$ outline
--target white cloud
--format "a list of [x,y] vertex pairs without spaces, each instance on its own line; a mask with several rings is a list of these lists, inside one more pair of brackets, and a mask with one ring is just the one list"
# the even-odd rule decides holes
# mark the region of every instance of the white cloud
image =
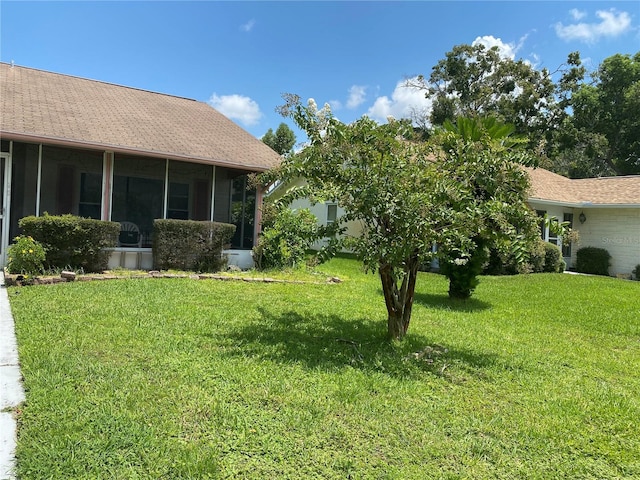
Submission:
[[522,38],[519,45],[517,46],[511,43],[507,43],[503,42],[500,38],[496,38],[490,35],[478,37],[472,42],[472,47],[480,44],[484,45],[488,49],[494,47],[498,47],[498,50],[501,57],[508,59],[514,59],[517,51],[520,47],[526,38],[526,36]]
[[631,16],[626,12],[619,12],[613,9],[607,11],[603,10],[596,11],[596,16],[601,20],[597,23],[578,23],[570,24],[565,26],[560,22],[555,25],[556,34],[562,39],[567,41],[576,40],[588,43],[593,43],[604,37],[615,37],[624,33],[630,29],[631,25]]
[[365,100],[366,96],[366,86],[354,85],[349,88],[349,96],[346,104],[347,108],[352,109],[356,108],[362,104]]
[[330,106],[332,111],[340,110],[342,108],[342,104],[341,101],[337,100],[331,100],[328,102]]
[[231,119],[237,120],[245,125],[249,126],[257,124],[263,115],[258,105],[255,101],[248,97],[236,94],[218,96],[215,92],[208,101],[210,105],[224,115]]
[[407,86],[407,82],[418,81],[415,77],[412,79],[399,81],[396,86],[390,98],[386,96],[377,97],[374,103],[366,113],[371,118],[382,123],[386,122],[389,116],[399,119],[408,118],[414,118],[416,114],[426,116],[430,113],[432,102],[425,98],[425,91],[414,87]]
[[585,17],[587,16],[587,12],[579,10],[575,8],[570,10],[570,14],[575,21],[580,20]]
[[240,26],[240,30],[244,31],[245,32],[249,32],[252,30],[256,23],[255,19],[251,19],[246,23]]

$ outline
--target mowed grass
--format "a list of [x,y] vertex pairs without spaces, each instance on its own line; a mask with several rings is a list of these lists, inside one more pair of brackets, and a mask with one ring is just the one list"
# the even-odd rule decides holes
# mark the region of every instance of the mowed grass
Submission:
[[383,479],[470,478],[596,479],[640,478],[640,283],[595,277],[547,274],[484,278],[470,302],[449,301],[445,279],[435,274],[420,274],[409,336],[402,342],[386,341],[386,314],[377,276],[363,274],[357,261],[337,258],[319,270],[343,278],[343,284],[280,284],[181,279],[131,279],[10,289],[27,399],[19,414],[18,473],[20,479],[378,478]]

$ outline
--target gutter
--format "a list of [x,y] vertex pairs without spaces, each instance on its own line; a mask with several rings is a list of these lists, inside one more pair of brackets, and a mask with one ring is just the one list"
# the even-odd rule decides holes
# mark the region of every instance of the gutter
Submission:
[[242,170],[263,172],[269,170],[271,167],[260,166],[248,164],[240,164],[227,160],[213,159],[209,158],[167,153],[150,150],[131,148],[121,146],[74,140],[70,140],[62,138],[33,135],[25,134],[1,130],[0,137],[5,140],[19,141],[38,144],[45,143],[58,146],[75,147],[75,148],[82,147],[89,149],[96,149],[123,154],[130,154],[165,159],[185,161],[196,163],[226,167]]

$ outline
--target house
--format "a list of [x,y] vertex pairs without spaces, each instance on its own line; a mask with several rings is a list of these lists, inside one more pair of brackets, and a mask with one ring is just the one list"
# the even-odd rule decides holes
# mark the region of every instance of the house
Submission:
[[230,263],[245,267],[252,265],[251,252],[259,227],[259,207],[263,192],[247,189],[247,174],[266,170],[280,163],[280,155],[204,102],[29,68],[0,63],[0,185],[2,214],[0,220],[0,264],[6,264],[6,250],[11,240],[19,234],[18,219],[29,215],[66,214],[120,222],[131,234],[129,240],[121,234],[121,243],[111,256],[110,266],[152,269],[151,242],[154,219],[168,218],[217,221],[235,224],[237,228],[229,253]]
[[[640,176],[626,176],[580,179],[570,179],[541,168],[528,169],[532,185],[528,203],[537,213],[569,223],[571,227],[579,232],[579,244],[562,245],[562,239],[555,236],[547,226],[541,228],[541,236],[543,240],[555,243],[562,249],[563,256],[568,268],[575,268],[577,248],[590,246],[606,249],[612,257],[609,272],[613,276],[630,274],[640,262]],[[306,199],[298,199],[292,203],[291,208],[297,209],[308,208],[323,225],[333,222],[345,212],[334,202],[320,203],[313,205]],[[347,235],[358,235],[362,228],[355,222],[351,222],[347,227]],[[300,180],[286,187],[301,186],[304,182]],[[276,197],[284,192],[277,190],[272,193]],[[313,246],[317,248],[322,247],[322,241]]]
[[[579,245],[572,245],[561,247],[568,267],[575,266],[575,255],[577,248],[590,246],[607,249],[611,256],[611,265],[609,271],[611,275],[629,275],[640,262],[640,175],[578,179],[569,179],[541,168],[529,169],[532,185],[532,189],[529,199],[530,206],[538,212],[570,223],[572,227],[580,233]],[[541,233],[543,239],[561,245],[561,240],[556,238],[547,229]]]

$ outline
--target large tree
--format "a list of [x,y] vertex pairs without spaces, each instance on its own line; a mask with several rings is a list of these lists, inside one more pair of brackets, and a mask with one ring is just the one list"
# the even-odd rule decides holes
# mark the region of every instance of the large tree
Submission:
[[[436,161],[440,146],[412,140],[413,130],[408,121],[393,121],[382,126],[365,116],[347,126],[334,118],[327,106],[319,111],[312,101],[305,107],[296,95],[285,95],[286,104],[280,109],[282,114],[291,118],[308,136],[309,144],[295,155],[288,158],[270,176],[285,182],[302,177],[306,179],[306,187],[291,190],[282,197],[283,204],[303,196],[318,200],[337,200],[345,212],[334,225],[335,233],[340,233],[340,225],[350,221],[358,221],[362,226],[362,234],[354,238],[334,236],[326,253],[330,253],[347,244],[363,261],[367,269],[379,273],[387,312],[387,326],[389,337],[399,339],[406,335],[410,322],[418,269],[421,263],[432,258],[432,245],[454,246],[458,258],[469,257],[476,247],[473,239],[477,233],[480,211],[469,202],[474,187],[472,182],[463,181]],[[505,159],[497,149],[490,155],[466,158],[495,165],[497,177],[510,175],[511,168],[503,172],[504,161],[510,166],[512,159]],[[506,202],[501,198],[495,198],[496,202]]]
[[270,128],[262,138],[262,141],[269,146],[279,154],[282,155],[290,154],[292,151],[296,141],[295,133],[283,122],[277,127],[275,134],[271,128]]
[[450,52],[433,67],[430,77],[419,76],[417,81],[411,82],[410,86],[425,89],[425,95],[432,100],[433,107],[430,119],[433,125],[442,125],[446,120],[453,121],[459,116],[470,117],[494,117],[502,122],[514,124],[517,133],[526,134],[536,141],[545,135],[556,121],[557,114],[556,87],[547,69],[538,70],[523,60],[516,60],[502,56],[498,47],[488,48],[482,44],[470,45],[456,45]]
[[578,84],[570,100],[572,115],[559,132],[557,159],[566,163],[572,176],[588,176],[592,174],[640,174],[640,85],[640,51],[633,56],[617,54],[605,59],[596,71],[592,74],[593,82]]

